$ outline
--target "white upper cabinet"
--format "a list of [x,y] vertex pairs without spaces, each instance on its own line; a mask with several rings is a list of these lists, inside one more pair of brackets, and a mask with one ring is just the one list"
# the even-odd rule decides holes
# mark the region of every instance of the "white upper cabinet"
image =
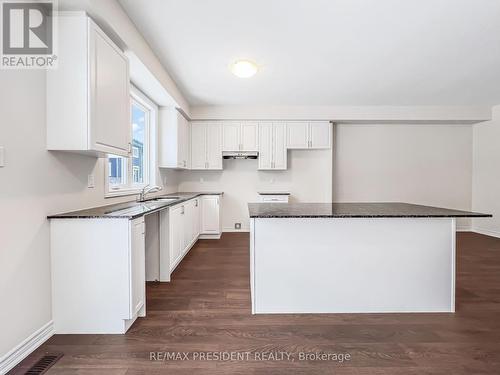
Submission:
[[331,148],[332,130],[332,126],[330,122],[310,122],[309,126],[309,130],[310,148],[317,149],[327,149]]
[[81,12],[63,13],[58,19],[59,34],[58,68],[47,71],[47,149],[71,151],[98,156],[104,156],[109,153],[124,156],[129,156],[131,138],[129,68],[128,60],[123,53],[91,19]]
[[241,143],[243,151],[258,151],[258,122],[243,122],[241,126]]
[[241,122],[223,122],[223,151],[236,151],[241,149]]
[[206,147],[207,138],[206,131],[206,124],[202,122],[191,122],[191,169],[205,169],[207,160]]
[[223,123],[223,151],[258,151],[258,122],[247,122],[249,121],[239,122],[227,121]]
[[191,122],[191,169],[200,170],[222,170],[222,127],[220,123],[203,121],[201,122]]
[[190,126],[188,121],[181,112],[174,108],[162,108],[159,112],[159,167],[181,169],[190,169]]
[[287,125],[287,147],[290,149],[304,149],[309,148],[309,122],[288,122]]
[[258,170],[286,170],[287,168],[286,128],[286,123],[264,122],[259,124],[259,159]]
[[287,122],[287,149],[327,149],[331,147],[331,140],[332,136],[331,131],[332,126],[331,126],[330,122],[324,121],[304,122],[299,121],[295,122]]

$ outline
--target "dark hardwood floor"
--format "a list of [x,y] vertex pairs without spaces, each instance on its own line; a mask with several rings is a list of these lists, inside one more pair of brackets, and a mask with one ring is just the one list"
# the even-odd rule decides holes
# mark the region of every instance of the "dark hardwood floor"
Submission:
[[[364,375],[425,374],[500,374],[500,240],[471,233],[459,233],[457,241],[457,312],[453,314],[354,314],[300,315],[250,315],[248,234],[223,234],[221,241],[202,240],[194,247],[175,272],[171,283],[152,283],[147,285],[147,317],[138,319],[126,335],[55,335],[18,367],[13,373],[21,373],[45,352],[64,352],[64,357],[47,373],[52,374],[124,374],[128,375],[163,374],[356,374]],[[196,352],[251,352],[249,361],[226,361],[178,360],[150,361],[150,352],[188,352],[191,360]],[[298,361],[299,352],[350,353],[351,359],[343,363],[332,361]],[[257,354],[276,351],[292,353],[296,361],[258,361],[253,358]]]

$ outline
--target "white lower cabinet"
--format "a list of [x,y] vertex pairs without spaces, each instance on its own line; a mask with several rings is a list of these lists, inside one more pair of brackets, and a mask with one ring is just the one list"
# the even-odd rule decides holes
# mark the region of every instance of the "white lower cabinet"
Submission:
[[131,318],[137,315],[145,305],[145,284],[146,280],[145,269],[145,222],[143,218],[130,221],[130,268],[129,272],[130,276],[130,290],[131,294],[130,313]]
[[200,232],[201,234],[200,238],[219,238],[221,235],[220,205],[220,196],[216,195],[207,195],[201,197],[201,228]]
[[170,207],[160,212],[160,281],[169,281],[172,273],[199,238],[210,239],[220,238],[221,234],[220,205],[220,195],[203,195]]
[[144,218],[130,220],[122,218],[75,219],[53,219],[50,226],[51,240],[52,301],[54,328],[56,334],[112,334],[125,333],[138,316],[145,316],[145,237]]

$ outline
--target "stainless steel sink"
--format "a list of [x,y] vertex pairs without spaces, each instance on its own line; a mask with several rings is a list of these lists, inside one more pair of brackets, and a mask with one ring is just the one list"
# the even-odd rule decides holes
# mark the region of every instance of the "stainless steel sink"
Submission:
[[147,199],[143,201],[139,201],[142,203],[153,202],[169,202],[174,201],[180,199],[179,197],[159,197],[157,198],[153,198]]
[[106,215],[113,216],[131,216],[139,214],[146,213],[149,211],[158,209],[165,206],[169,203],[174,202],[180,199],[180,197],[159,197],[157,198],[153,198],[138,202],[134,206],[114,210],[112,211],[106,212]]

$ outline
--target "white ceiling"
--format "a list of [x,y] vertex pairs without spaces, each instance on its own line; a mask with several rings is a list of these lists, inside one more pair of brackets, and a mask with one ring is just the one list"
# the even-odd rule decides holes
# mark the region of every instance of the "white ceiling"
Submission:
[[[337,105],[341,106],[388,105],[500,105],[500,0],[170,0],[119,0],[124,8],[173,78],[191,105]],[[248,79],[235,78],[228,69],[229,63],[241,58],[252,59],[262,66],[256,77]]]

